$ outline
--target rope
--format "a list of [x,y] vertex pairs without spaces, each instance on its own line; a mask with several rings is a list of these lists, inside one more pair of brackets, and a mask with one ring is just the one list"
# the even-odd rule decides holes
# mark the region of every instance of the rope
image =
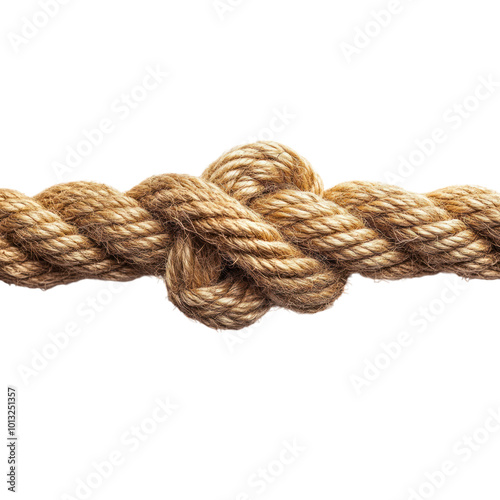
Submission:
[[31,198],[12,190],[0,189],[0,280],[9,284],[45,289],[83,279],[126,281],[148,275],[162,277],[166,283],[170,300],[188,316],[214,328],[237,329],[252,324],[275,305],[306,314],[326,309],[341,295],[349,275],[355,273],[374,279],[393,280],[447,272],[466,278],[500,279],[500,194],[480,187],[459,186],[442,189],[426,195],[412,193],[394,186],[359,181],[344,183],[326,190],[308,162],[287,147],[274,143],[260,142],[231,150],[210,166],[200,178],[184,175],[168,174],[151,177],[126,193],[122,193],[102,184],[87,182],[73,182],[54,186]]

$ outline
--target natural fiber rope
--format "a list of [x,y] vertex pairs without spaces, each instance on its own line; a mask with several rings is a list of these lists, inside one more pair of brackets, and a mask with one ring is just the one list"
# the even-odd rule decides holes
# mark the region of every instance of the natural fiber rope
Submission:
[[326,309],[341,295],[348,276],[353,273],[376,279],[400,279],[448,272],[467,278],[500,279],[500,194],[480,187],[460,186],[447,188],[425,195],[412,193],[394,186],[364,182],[348,182],[326,190],[308,162],[287,147],[274,143],[260,142],[231,150],[210,166],[200,178],[175,174],[151,177],[125,194],[104,185],[90,182],[75,182],[54,186],[31,198],[12,190],[0,189],[0,280],[10,284],[46,289],[86,278],[125,281],[148,275],[165,278],[170,300],[187,315],[211,327],[236,329],[251,325],[274,305],[309,313]]

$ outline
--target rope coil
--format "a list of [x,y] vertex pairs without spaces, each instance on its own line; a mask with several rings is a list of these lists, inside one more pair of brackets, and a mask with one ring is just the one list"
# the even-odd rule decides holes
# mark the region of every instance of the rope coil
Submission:
[[327,308],[341,295],[349,275],[355,273],[375,279],[394,280],[442,273],[453,273],[465,278],[500,279],[500,194],[480,187],[458,186],[442,189],[426,195],[412,193],[398,187],[360,181],[344,183],[327,190],[308,162],[289,148],[273,142],[260,142],[232,149],[211,165],[200,178],[170,173],[152,177],[125,193],[94,182],[73,182],[54,186],[31,198],[13,190],[0,189],[0,280],[9,284],[46,289],[84,279],[126,281],[145,276],[158,276],[165,280],[170,300],[188,316],[214,328],[239,329],[254,323],[274,305],[305,313],[313,313]]

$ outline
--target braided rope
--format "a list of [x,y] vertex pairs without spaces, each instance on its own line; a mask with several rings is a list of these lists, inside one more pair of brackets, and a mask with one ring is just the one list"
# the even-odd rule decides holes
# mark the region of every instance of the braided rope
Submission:
[[349,275],[355,273],[375,279],[393,280],[448,272],[467,278],[500,279],[500,194],[480,187],[460,186],[442,189],[426,195],[412,193],[397,187],[377,183],[351,182],[326,190],[307,161],[288,148],[276,143],[260,142],[231,150],[210,166],[200,178],[185,175],[169,174],[151,177],[126,193],[93,182],[75,182],[53,186],[32,198],[8,189],[0,190],[0,279],[5,283],[45,289],[87,278],[106,280],[126,281],[147,275],[162,277],[166,283],[170,300],[188,316],[215,328],[236,329],[251,325],[274,305],[309,314],[325,309],[341,295]]

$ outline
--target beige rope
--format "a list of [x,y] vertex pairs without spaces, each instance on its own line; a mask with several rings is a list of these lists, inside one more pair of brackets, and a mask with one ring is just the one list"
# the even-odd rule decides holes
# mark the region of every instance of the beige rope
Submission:
[[467,278],[500,279],[500,195],[487,189],[467,186],[450,187],[425,195],[412,193],[394,186],[364,182],[348,182],[326,190],[307,161],[288,148],[276,143],[260,142],[231,150],[210,166],[200,178],[185,175],[169,174],[151,177],[125,194],[104,185],[90,182],[75,182],[53,186],[32,198],[12,190],[0,189],[0,279],[6,283],[44,289],[86,278],[125,281],[148,275],[165,278],[170,300],[188,316],[215,328],[241,328],[256,322],[272,305],[309,313],[325,309],[339,297],[350,274],[356,273],[375,279],[400,279],[447,272]]

